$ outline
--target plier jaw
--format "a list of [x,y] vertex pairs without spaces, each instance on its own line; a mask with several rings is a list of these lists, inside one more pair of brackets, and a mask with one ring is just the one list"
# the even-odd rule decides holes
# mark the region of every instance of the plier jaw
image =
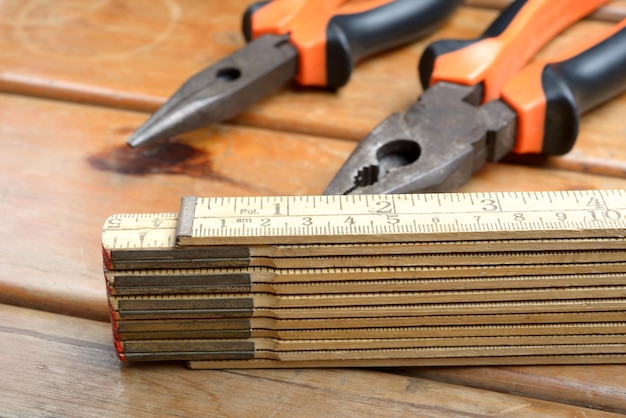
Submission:
[[446,191],[455,189],[466,182],[485,162],[498,160],[512,149],[515,140],[516,124],[516,115],[508,106],[498,101],[481,105],[477,102],[481,96],[479,86],[466,86],[454,83],[440,82],[425,91],[418,101],[405,112],[392,114],[363,139],[329,185],[323,194],[375,194]]
[[166,141],[176,136],[210,124],[233,118],[244,108],[248,107],[290,82],[297,70],[298,60],[298,52],[289,42],[289,35],[267,35],[249,43],[241,49],[199,72],[185,82],[127,141],[128,146],[134,147],[149,143],[154,143]]

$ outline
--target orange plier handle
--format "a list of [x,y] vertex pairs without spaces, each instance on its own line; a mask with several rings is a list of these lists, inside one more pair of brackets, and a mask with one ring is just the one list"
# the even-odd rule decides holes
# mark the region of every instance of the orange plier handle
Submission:
[[443,81],[467,85],[481,85],[484,103],[500,98],[517,112],[517,135],[514,151],[518,153],[564,154],[572,148],[577,136],[579,115],[588,109],[626,90],[626,37],[625,22],[549,62],[535,63],[525,68],[529,60],[549,41],[566,28],[609,1],[607,0],[517,0],[506,9],[477,40],[441,40],[430,45],[423,54],[419,66],[420,78],[424,87]]
[[354,64],[366,57],[416,40],[440,25],[462,1],[458,0],[369,0],[348,2],[344,0],[275,0],[256,3],[249,7],[243,15],[243,32],[248,41],[267,34],[289,34],[289,39],[299,52],[299,67],[295,80],[302,85],[338,88],[346,84],[351,74]]

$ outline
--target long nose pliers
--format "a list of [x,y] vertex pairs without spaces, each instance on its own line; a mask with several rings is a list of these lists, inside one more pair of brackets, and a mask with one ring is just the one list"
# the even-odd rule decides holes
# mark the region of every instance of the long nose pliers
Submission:
[[230,119],[257,101],[293,80],[301,85],[337,89],[346,84],[356,63],[367,57],[410,42],[434,30],[455,10],[462,0],[366,0],[362,1],[332,0],[274,0],[255,3],[246,10],[243,16],[243,32],[248,44],[234,53],[194,75],[183,84],[126,142],[132,147],[167,140],[177,135],[217,122]]

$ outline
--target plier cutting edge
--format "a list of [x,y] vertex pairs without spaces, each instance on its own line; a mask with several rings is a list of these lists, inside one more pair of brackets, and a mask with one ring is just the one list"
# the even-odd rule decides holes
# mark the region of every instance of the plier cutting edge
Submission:
[[432,31],[446,19],[462,0],[366,0],[349,2],[345,0],[275,0],[255,3],[246,10],[243,19],[243,31],[248,45],[191,77],[126,141],[130,147],[167,140],[179,134],[231,118],[262,98],[293,80],[302,85],[337,89],[348,82],[354,64],[367,57],[410,42]]
[[405,112],[391,114],[361,141],[326,189],[325,194],[377,194],[452,191],[463,184],[487,162],[498,161],[510,152],[561,155],[570,151],[576,140],[581,114],[626,90],[626,19],[587,43],[548,62],[527,63],[545,44],[563,30],[608,1],[604,0],[517,0],[504,10],[481,36],[474,40],[440,40],[430,45],[423,54],[419,64],[420,79],[425,90],[417,102]]

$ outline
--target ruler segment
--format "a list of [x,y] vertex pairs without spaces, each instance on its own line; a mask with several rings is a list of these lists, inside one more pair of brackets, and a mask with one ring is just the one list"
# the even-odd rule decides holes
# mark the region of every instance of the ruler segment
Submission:
[[505,289],[403,292],[334,294],[284,295],[274,295],[265,293],[229,294],[206,294],[135,296],[110,296],[109,301],[113,310],[129,314],[134,311],[143,312],[154,311],[156,316],[159,312],[177,311],[181,313],[197,311],[214,311],[265,309],[347,307],[422,304],[438,304],[470,301],[475,303],[484,302],[585,299],[626,298],[626,286],[620,285],[611,286],[593,286]]
[[624,249],[626,244],[626,238],[620,237],[604,237],[606,238],[532,239],[486,240],[462,241],[419,242],[360,243],[340,244],[261,245],[250,246],[250,255],[261,257],[299,257],[322,256],[377,255],[427,254],[436,253],[454,253],[458,252],[475,253],[482,252],[486,253],[528,251],[554,251],[566,249],[571,250]]
[[313,294],[335,294],[364,292],[369,293],[454,290],[462,288],[468,290],[514,288],[529,288],[606,285],[626,285],[626,273],[571,274],[555,275],[523,276],[447,277],[400,279],[387,279],[351,281],[345,280],[282,282],[270,282],[256,281],[254,276],[249,273],[211,274],[204,269],[179,271],[175,270],[125,271],[109,271],[104,274],[111,287],[110,295],[141,295],[215,293],[268,293],[280,295]]
[[490,314],[436,315],[393,317],[352,318],[348,317],[326,318],[285,319],[261,317],[239,318],[166,319],[132,320],[119,320],[114,323],[116,333],[128,335],[142,332],[155,334],[160,332],[167,334],[171,332],[192,333],[210,333],[221,330],[232,331],[249,331],[256,330],[269,333],[276,332],[291,332],[328,330],[332,331],[350,329],[363,330],[393,328],[411,328],[425,326],[505,326],[548,324],[564,324],[567,328],[573,324],[582,327],[596,324],[620,322],[626,318],[626,309],[621,311],[560,312],[545,312],[514,314]]
[[367,266],[371,267],[400,266],[424,266],[487,265],[518,264],[557,263],[617,262],[626,260],[626,249],[622,250],[578,251],[512,252],[493,253],[433,254],[407,255],[342,256],[311,257],[293,258],[280,258],[258,257],[250,259],[250,266],[257,267],[286,268],[330,268]]
[[438,338],[434,337],[381,339],[371,338],[364,339],[310,340],[282,340],[267,338],[239,339],[211,339],[143,340],[121,341],[124,354],[137,353],[178,353],[184,361],[184,353],[214,353],[235,352],[246,353],[246,359],[251,352],[255,357],[268,358],[274,354],[278,356],[304,354],[302,353],[323,351],[370,352],[373,356],[375,350],[426,350],[431,349],[439,354],[442,350],[462,352],[466,347],[475,350],[494,350],[494,347],[504,347],[527,346],[600,345],[623,345],[626,341],[626,334],[610,334],[606,335],[567,335],[559,336],[559,343],[555,345],[553,336],[481,336]]
[[[110,216],[104,223],[102,231],[102,241],[105,247],[116,249],[138,248],[141,244],[141,234],[152,233],[156,238],[160,246],[166,246],[175,247],[175,243],[178,215],[174,213],[156,214],[118,214]],[[492,245],[500,242],[513,244],[512,249],[518,249],[525,244],[526,239],[501,239],[495,240],[486,235],[483,241],[478,240],[464,241],[461,233],[451,239],[446,241],[439,240],[431,242],[425,241],[403,241],[395,242],[384,239],[380,241],[364,242],[336,242],[297,244],[288,244],[283,242],[267,246],[267,245],[247,243],[242,244],[247,247],[257,247],[253,255],[264,256],[296,256],[309,255],[309,248],[314,248],[321,252],[326,251],[332,255],[336,253],[343,254],[345,250],[350,250],[354,245],[361,244],[366,251],[367,245],[375,245],[374,251],[378,251],[377,247],[381,246],[392,252],[396,245],[404,252],[404,245],[423,247],[423,250],[430,251],[430,246],[441,247],[445,251],[454,250],[457,246],[461,248],[465,245]],[[541,246],[543,241],[550,245],[550,241],[559,240],[559,238],[550,238],[546,236],[530,240],[529,244]],[[124,241],[114,239],[121,236],[130,238],[131,245],[127,245]],[[581,240],[584,244],[585,238],[575,236],[571,238],[560,238],[566,241],[573,240]],[[601,237],[591,237],[586,239],[592,241],[605,239]],[[601,226],[605,223],[599,220],[597,224]],[[500,247],[494,246],[492,250],[496,250]],[[215,242],[207,245],[215,246]],[[319,255],[328,255],[323,253]]]
[[179,351],[190,352],[254,352],[256,342],[252,339],[183,339],[171,340],[134,340],[121,342],[123,350],[126,354],[131,353],[154,352],[154,353],[165,352],[175,352]]
[[[275,269],[259,267],[243,268],[224,268],[184,270],[146,270],[145,275],[154,277],[154,282],[145,281],[146,285],[158,285],[160,279],[163,284],[170,280],[162,276],[170,276],[174,283],[193,285],[205,280],[210,284],[212,279],[219,283],[227,283],[232,277],[233,283],[244,282],[251,284],[256,283],[307,283],[312,285],[316,282],[351,281],[360,282],[375,280],[418,280],[433,279],[513,277],[543,276],[602,274],[624,276],[626,269],[626,262],[563,264],[501,265],[481,266],[447,266],[385,267],[371,268],[365,267],[355,268],[301,269]],[[106,276],[110,286],[115,286],[116,277],[123,277],[122,286],[136,283],[135,276],[140,283],[143,279],[143,272],[123,272],[107,271]]]
[[615,311],[626,312],[626,299],[612,298],[605,299],[552,300],[544,301],[473,302],[447,303],[415,304],[388,306],[382,305],[351,307],[320,307],[298,308],[257,308],[253,310],[253,316],[286,319],[322,318],[362,318],[383,317],[427,316],[444,315],[470,315],[479,313],[484,314],[504,314],[553,313]]
[[350,196],[262,197],[247,201],[243,198],[197,198],[195,207],[186,206],[181,210],[187,218],[194,216],[192,233],[177,237],[179,245],[206,245],[331,243],[434,241],[496,239],[583,238],[624,236],[626,227],[626,190],[608,190],[603,191],[579,191],[535,193],[529,192],[506,193]]
[[135,340],[172,339],[244,339],[253,337],[251,330],[243,330],[215,329],[217,330],[197,331],[183,331],[179,330],[169,331],[153,331],[127,332],[118,334],[114,334],[115,339],[119,341]]
[[276,269],[299,269],[322,268],[353,267],[365,266],[372,267],[400,266],[447,266],[520,264],[555,263],[615,262],[626,260],[626,249],[604,250],[546,251],[537,251],[461,253],[450,253],[375,255],[297,257],[245,257],[245,252],[233,249],[231,258],[219,256],[212,257],[207,252],[199,252],[194,248],[184,248],[183,251],[167,252],[156,250],[148,250],[142,259],[137,258],[138,252],[128,252],[123,254],[127,258],[122,260],[113,253],[111,261],[118,264],[114,267],[123,269],[154,268],[160,266],[172,268],[206,267],[266,267]]
[[423,242],[386,242],[339,244],[251,245],[225,246],[216,245],[193,247],[175,247],[175,227],[164,229],[150,230],[152,240],[148,240],[147,245],[164,251],[149,252],[147,247],[143,246],[146,241],[137,229],[130,229],[125,231],[105,229],[102,242],[104,248],[116,254],[118,260],[141,260],[143,256],[157,264],[162,259],[172,259],[183,258],[187,255],[193,255],[200,258],[219,257],[314,257],[327,256],[429,254],[433,253],[478,252],[551,251],[567,249],[571,250],[616,249],[623,249],[626,241],[624,237],[585,238],[557,238],[457,241]]
[[118,352],[118,357],[124,361],[164,361],[187,360],[217,360],[222,361],[232,359],[230,360],[253,359],[254,357],[254,353],[250,351],[202,352],[184,352],[175,351],[171,352],[134,352],[130,353]]
[[140,262],[152,268],[160,263],[176,262],[182,260],[197,264],[196,260],[227,259],[250,259],[250,252],[248,248],[239,246],[225,247],[212,247],[206,248],[204,247],[166,248],[164,244],[162,247],[153,249],[149,247],[137,251],[133,250],[126,251],[122,250],[110,250],[113,256],[113,260],[119,263],[126,261],[131,262]]
[[[540,255],[547,252],[569,251],[618,250],[626,249],[626,238],[618,237],[553,239],[486,240],[470,241],[385,243],[334,244],[284,245],[218,245],[187,247],[176,247],[175,227],[167,229],[152,230],[146,233],[136,229],[121,231],[110,231],[103,239],[103,247],[113,269],[165,268],[179,268],[221,266],[250,266],[287,267],[298,266],[298,268],[315,267],[331,267],[341,262],[340,257],[356,256],[350,261],[354,263],[383,263],[384,257],[444,254],[451,256],[457,253],[493,254],[498,253],[526,253]],[[365,256],[372,256],[369,260]]]
[[465,357],[488,356],[552,355],[575,354],[623,354],[626,349],[626,345],[622,343],[607,343],[605,344],[560,344],[505,346],[485,346],[449,347],[403,348],[352,350],[329,350],[284,352],[278,353],[274,351],[256,352],[255,358],[264,358],[283,361],[306,360],[339,360],[343,359],[354,360],[362,359],[409,358]]
[[589,364],[626,364],[626,354],[571,354],[551,355],[530,355],[490,357],[491,356],[477,357],[417,358],[360,359],[354,360],[343,359],[339,360],[301,360],[283,361],[267,359],[232,360],[195,360],[187,362],[188,368],[197,370],[208,369],[244,369],[253,368],[257,369],[270,368],[326,368],[349,367],[409,367],[432,366],[481,366],[514,365],[549,365],[560,364],[564,365]]
[[[239,359],[265,359],[279,361],[317,361],[340,360],[383,360],[391,358],[398,359],[423,359],[444,358],[522,356],[553,355],[590,355],[623,354],[626,346],[623,342],[603,342],[601,338],[599,343],[578,343],[510,345],[485,345],[451,346],[351,349],[338,348],[334,349],[284,350],[224,351],[195,351],[191,349],[202,344],[193,344],[188,351],[183,351],[187,347],[172,345],[170,351],[154,351],[149,345],[144,352],[133,351],[129,353],[123,352],[126,357],[132,360],[132,355],[141,356],[143,360],[150,360],[163,359],[163,353],[171,360],[235,359],[240,355]],[[563,337],[564,341],[568,341],[568,337]],[[573,341],[578,337],[572,337]]]
[[108,217],[105,221],[103,228],[103,234],[106,235],[108,231],[146,230],[168,230],[172,228],[176,228],[178,217],[178,213],[129,213],[115,214]]
[[172,323],[169,330],[150,331],[146,330],[119,332],[115,335],[120,340],[203,339],[263,338],[282,340],[300,340],[385,339],[389,340],[398,339],[469,337],[535,336],[574,335],[601,335],[626,333],[626,326],[623,322],[605,323],[592,322],[583,324],[565,323],[501,325],[412,326],[402,327],[397,326],[373,328],[369,327],[359,328],[346,328],[334,329],[330,328],[312,329],[271,330],[267,329],[230,329],[226,328],[203,330],[196,329],[188,331],[181,330],[177,325]]

